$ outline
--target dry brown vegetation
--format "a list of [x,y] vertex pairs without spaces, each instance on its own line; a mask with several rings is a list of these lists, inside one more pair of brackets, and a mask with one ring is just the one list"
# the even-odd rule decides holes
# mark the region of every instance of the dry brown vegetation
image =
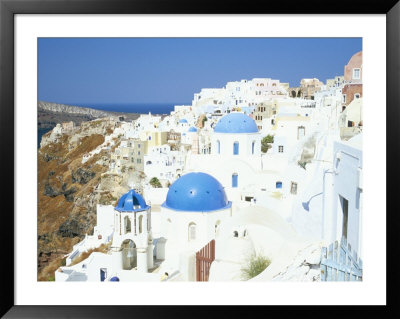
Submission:
[[[106,171],[107,167],[95,163],[103,156],[107,154],[103,151],[99,154],[93,156],[90,160],[83,164],[81,162],[83,155],[89,152],[104,142],[104,135],[98,134],[93,134],[81,138],[75,147],[69,150],[70,135],[65,135],[60,138],[57,143],[51,143],[38,151],[38,213],[37,217],[38,225],[37,231],[38,235],[38,280],[54,280],[54,271],[59,267],[64,255],[71,251],[72,247],[84,237],[86,233],[90,234],[96,222],[96,213],[95,208],[97,200],[93,191],[100,181],[102,173]],[[88,173],[90,177],[79,181],[73,179],[73,175],[77,173],[78,169]],[[68,233],[71,221],[76,226]],[[67,225],[63,229],[62,224]]]
[[66,259],[61,257],[53,260],[46,266],[42,269],[42,270],[38,275],[38,280],[41,281],[54,281],[55,279],[55,272],[59,267],[63,265],[63,261]]

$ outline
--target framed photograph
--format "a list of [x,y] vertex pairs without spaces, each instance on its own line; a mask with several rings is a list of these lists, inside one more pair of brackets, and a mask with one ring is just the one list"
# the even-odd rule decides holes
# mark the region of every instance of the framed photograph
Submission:
[[[310,2],[297,9],[297,4],[246,5],[246,9],[205,2],[198,6],[184,2],[129,1],[1,1],[1,113],[3,178],[7,187],[2,191],[5,240],[1,267],[4,278],[1,313],[5,318],[34,317],[117,317],[174,315],[170,306],[253,305],[386,305],[379,310],[393,311],[393,284],[389,279],[395,219],[386,211],[395,211],[390,178],[395,177],[399,91],[399,4],[394,0],[381,5],[372,1],[339,1],[334,9]],[[287,307],[278,311],[293,310],[306,315],[305,307]],[[183,317],[193,311],[193,307],[181,307]],[[199,315],[208,313],[208,307],[197,307]]]

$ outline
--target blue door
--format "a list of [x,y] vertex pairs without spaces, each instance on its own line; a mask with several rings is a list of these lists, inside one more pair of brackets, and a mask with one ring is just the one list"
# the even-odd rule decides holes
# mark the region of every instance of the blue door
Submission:
[[103,282],[105,280],[106,276],[106,269],[102,268],[100,269],[100,273],[101,281]]
[[232,186],[233,188],[237,188],[238,186],[238,174],[234,173],[236,174],[232,174]]
[[276,187],[277,189],[281,189],[282,187],[282,182],[278,181],[280,182],[276,182]]
[[233,146],[233,155],[238,155],[239,153],[239,143],[237,142],[235,142]]

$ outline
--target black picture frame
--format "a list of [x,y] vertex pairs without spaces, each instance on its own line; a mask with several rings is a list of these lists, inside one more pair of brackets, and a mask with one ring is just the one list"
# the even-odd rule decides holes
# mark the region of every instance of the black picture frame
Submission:
[[[16,306],[14,302],[15,291],[14,284],[14,203],[15,199],[14,184],[15,169],[14,142],[14,123],[18,120],[14,116],[14,14],[181,14],[348,14],[385,14],[387,23],[386,41],[387,61],[386,70],[387,94],[386,143],[387,151],[386,155],[387,161],[386,174],[387,178],[386,209],[387,231],[387,278],[381,278],[387,282],[387,307],[330,307],[321,309],[325,314],[345,316],[359,316],[361,311],[375,317],[397,313],[395,289],[399,280],[397,274],[393,272],[396,247],[395,229],[398,220],[395,199],[397,189],[394,184],[398,171],[396,165],[399,161],[398,138],[400,134],[399,116],[400,98],[399,76],[400,36],[400,3],[395,0],[386,1],[366,0],[338,0],[333,3],[311,0],[304,2],[289,1],[272,3],[248,0],[245,5],[227,4],[229,2],[203,1],[121,0],[27,0],[0,0],[0,111],[1,149],[4,153],[1,157],[1,178],[3,189],[1,193],[3,242],[0,267],[2,276],[1,291],[1,305],[0,314],[6,318],[126,318],[130,317],[141,318],[155,318],[168,316],[193,317],[204,317],[213,314],[226,317],[229,311],[230,316],[247,317],[249,309],[240,307],[196,307],[140,306]],[[310,314],[308,307],[285,307],[285,309],[270,307],[265,315],[278,314],[289,312],[298,316]],[[250,311],[255,311],[257,307],[252,307]]]

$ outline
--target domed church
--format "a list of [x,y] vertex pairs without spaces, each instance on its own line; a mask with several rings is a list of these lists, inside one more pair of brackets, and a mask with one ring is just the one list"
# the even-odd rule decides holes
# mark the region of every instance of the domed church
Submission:
[[161,214],[162,215],[161,226],[163,236],[167,239],[165,249],[166,259],[173,259],[181,252],[189,250],[194,251],[199,249],[216,237],[219,224],[225,219],[230,217],[232,212],[231,209],[232,203],[228,200],[224,189],[220,182],[209,174],[198,172],[193,172],[184,175],[174,182],[170,187],[165,201],[162,205]]
[[261,135],[255,122],[251,117],[243,113],[237,112],[232,112],[221,117],[215,126],[211,136],[211,155],[204,155],[192,156],[187,164],[186,171],[200,171],[205,172],[215,177],[223,186],[226,192],[231,200],[242,200],[246,199],[251,200],[255,195],[251,189],[257,181],[261,181],[262,177],[260,173],[262,169],[261,142]]
[[233,112],[235,113],[230,113],[224,116],[219,120],[214,129],[214,133],[212,139],[212,154],[231,156],[260,156],[261,152],[261,138],[255,121],[247,115],[243,113]]
[[133,190],[129,190],[126,194],[122,195],[114,209],[114,233],[112,245],[114,251],[114,255],[120,257],[114,257],[120,260],[122,269],[128,270],[137,267],[137,270],[144,272],[153,267],[153,250],[151,226],[151,209],[142,196]]

